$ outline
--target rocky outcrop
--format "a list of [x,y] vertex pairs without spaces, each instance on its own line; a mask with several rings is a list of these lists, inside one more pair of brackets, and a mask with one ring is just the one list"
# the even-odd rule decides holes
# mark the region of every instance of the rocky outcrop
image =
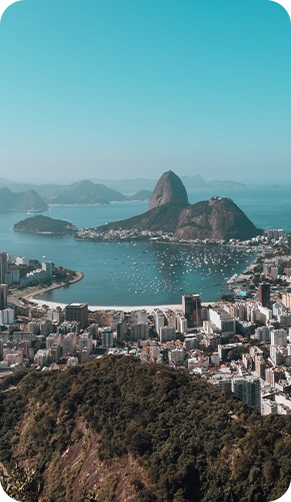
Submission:
[[214,197],[207,201],[203,201],[189,206],[180,212],[178,223],[175,232],[175,236],[179,239],[208,239],[217,241],[220,240],[228,240],[232,238],[244,240],[254,237],[260,233],[259,229],[254,225],[240,208],[229,198]]
[[186,190],[181,180],[174,172],[170,170],[164,173],[159,180],[153,192],[149,205],[149,210],[161,206],[165,204],[172,203],[178,201],[188,204],[188,198]]
[[250,239],[262,233],[249,219],[241,209],[229,198],[214,197],[207,201],[202,201],[192,205],[186,204],[180,201],[164,204],[135,217],[125,220],[108,224],[98,228],[102,232],[107,232],[110,230],[136,230],[140,231],[145,230],[156,232],[160,231],[173,234],[179,240],[192,240],[196,239],[203,240],[207,239],[213,241],[228,240],[232,238],[243,240]]

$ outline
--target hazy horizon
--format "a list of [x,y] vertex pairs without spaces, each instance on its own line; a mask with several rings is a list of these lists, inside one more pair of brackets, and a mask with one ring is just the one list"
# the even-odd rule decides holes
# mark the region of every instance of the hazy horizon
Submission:
[[[40,179],[35,177],[26,177],[12,178],[0,177],[0,185],[3,185],[4,180],[10,183],[19,184],[26,184],[38,186],[47,184],[68,185],[76,183],[81,181],[90,180],[94,183],[119,182],[141,180],[143,179],[148,182],[156,183],[162,175],[163,171],[155,177],[141,176],[133,177],[107,177],[101,178],[93,176],[82,176],[74,178],[61,177],[48,179],[44,178]],[[215,180],[224,182],[231,181],[245,185],[248,187],[253,186],[260,186],[278,185],[284,187],[282,188],[291,186],[291,179],[281,179],[276,181],[273,179],[240,179],[238,176],[234,177],[223,178],[219,176],[209,177],[204,177],[200,175],[206,183]],[[191,178],[200,173],[196,173],[192,175],[184,174],[178,176],[183,180],[184,176]],[[198,191],[201,187],[197,187]],[[231,189],[235,190],[238,188],[233,188]]]
[[60,179],[77,180],[89,178],[110,179],[132,179],[142,177],[155,180],[171,168],[179,177],[199,174],[207,181],[212,179],[231,180],[245,183],[290,181],[291,137],[291,105],[290,100],[291,76],[291,35],[289,15],[281,5],[263,0],[229,0],[189,1],[167,0],[145,2],[105,0],[80,4],[78,0],[53,0],[41,2],[34,0],[13,3],[4,13],[0,25],[0,105],[1,109],[0,124],[0,177],[18,181],[42,180],[46,182]]

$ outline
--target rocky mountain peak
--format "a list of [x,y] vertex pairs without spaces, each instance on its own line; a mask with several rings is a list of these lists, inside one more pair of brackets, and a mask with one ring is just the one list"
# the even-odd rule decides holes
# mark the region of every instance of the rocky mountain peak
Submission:
[[162,205],[175,201],[181,201],[187,204],[189,203],[187,193],[184,185],[180,178],[171,170],[164,173],[161,177],[157,183],[152,195],[149,205],[149,210]]

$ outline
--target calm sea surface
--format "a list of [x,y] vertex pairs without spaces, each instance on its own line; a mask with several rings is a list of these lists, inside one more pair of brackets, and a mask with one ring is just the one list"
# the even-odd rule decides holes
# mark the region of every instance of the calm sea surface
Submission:
[[[0,250],[41,260],[43,256],[58,265],[84,272],[84,279],[73,285],[55,290],[42,297],[44,300],[60,302],[84,301],[92,305],[147,305],[180,303],[182,293],[201,293],[203,301],[213,301],[218,299],[225,290],[223,286],[228,278],[236,272],[240,274],[254,258],[255,254],[244,251],[231,250],[217,246],[199,246],[195,247],[150,243],[96,243],[75,241],[71,238],[61,239],[14,232],[12,228],[13,224],[26,217],[25,213],[0,213],[0,229],[1,243]],[[188,192],[190,202],[194,203],[217,195],[231,197],[234,201],[259,228],[282,228],[291,233],[291,186],[276,190],[257,187],[249,189],[210,189]],[[104,206],[51,206],[48,215],[54,218],[66,219],[79,227],[93,227],[109,222],[127,218],[147,210],[148,203],[123,202]]]

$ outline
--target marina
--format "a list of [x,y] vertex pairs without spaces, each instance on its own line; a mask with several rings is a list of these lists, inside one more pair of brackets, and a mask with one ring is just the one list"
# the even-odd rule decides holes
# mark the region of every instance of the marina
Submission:
[[[155,243],[89,243],[89,246],[94,246],[106,254],[107,259],[97,258],[94,273],[102,274],[102,284],[96,284],[95,292],[102,288],[102,295],[91,296],[87,295],[83,284],[91,276],[84,271],[84,280],[74,286],[66,288],[65,294],[69,301],[73,301],[72,293],[76,294],[78,288],[83,288],[83,294],[90,305],[102,304],[114,305],[122,303],[126,305],[157,304],[165,303],[174,304],[180,303],[182,294],[194,291],[209,301],[219,300],[220,296],[228,291],[226,281],[237,271],[241,273],[256,255],[245,250],[219,246],[208,245],[195,247],[160,244]],[[55,290],[38,298],[44,301],[62,301],[64,293],[62,290]]]
[[[75,284],[49,292],[39,298],[44,303],[48,302],[67,303],[74,301],[84,301],[91,305],[136,305],[180,304],[182,294],[190,292],[201,294],[202,301],[218,301],[223,294],[228,293],[227,282],[235,273],[240,275],[255,258],[258,252],[248,247],[237,247],[213,245],[195,245],[162,243],[157,241],[137,242],[97,242],[75,241],[72,237],[55,239],[51,237],[15,232],[11,229],[15,223],[25,218],[25,214],[18,212],[0,214],[0,227],[2,239],[2,249],[15,255],[24,255],[42,261],[44,256],[58,265],[84,273],[84,280]],[[221,195],[230,196],[246,213],[257,226],[263,228],[282,228],[286,231],[290,231],[290,188],[279,193],[261,188],[257,189],[233,190],[220,190]],[[67,220],[80,228],[95,227],[110,221],[126,218],[144,212],[147,208],[147,202],[120,202],[105,206],[65,205],[50,205],[49,217]],[[192,203],[211,197],[215,192],[208,189],[189,192],[189,198]],[[272,213],[267,209],[272,205]]]

